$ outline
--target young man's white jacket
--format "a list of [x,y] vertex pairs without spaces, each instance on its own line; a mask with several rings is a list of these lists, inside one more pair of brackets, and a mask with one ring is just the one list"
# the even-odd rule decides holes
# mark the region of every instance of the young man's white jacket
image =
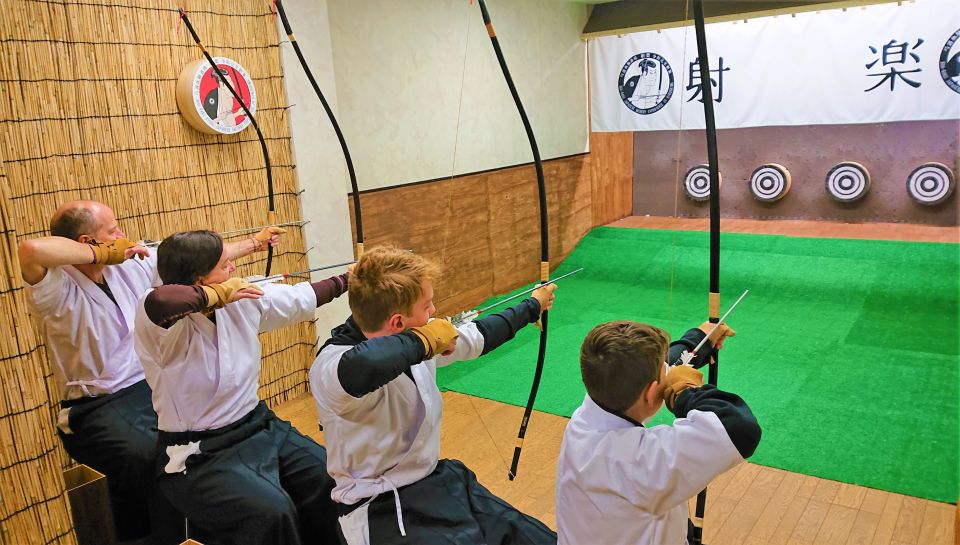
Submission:
[[[707,385],[680,393],[674,408],[677,418],[672,426],[663,425],[650,428],[603,409],[588,396],[574,413],[565,431],[557,470],[556,509],[559,545],[685,545],[687,541],[688,501],[720,474],[752,455],[760,438],[760,429],[750,410],[738,396]],[[671,351],[694,346],[704,335],[699,329],[691,331],[671,347]]]
[[[310,370],[310,384],[328,446],[327,470],[337,483],[332,493],[333,500],[344,505],[357,505],[381,494],[395,494],[398,522],[403,516],[397,489],[418,482],[436,469],[440,451],[440,428],[443,401],[436,382],[436,369],[458,361],[472,360],[511,339],[520,328],[535,321],[540,315],[540,303],[531,298],[502,312],[459,326],[456,348],[450,355],[423,359],[424,348],[414,333],[406,332],[367,340],[351,318],[333,331],[334,337],[322,347]],[[364,542],[355,536],[365,534],[368,525],[365,505],[340,518],[341,527],[348,543]]]
[[337,483],[332,496],[336,502],[350,504],[415,482],[432,473],[439,459],[442,398],[436,382],[436,369],[458,361],[473,360],[481,355],[485,340],[473,322],[457,328],[460,334],[455,351],[449,355],[427,359],[409,367],[412,378],[401,376],[380,387],[376,392],[357,397],[345,391],[339,378],[339,366],[342,355],[355,347],[348,345],[325,346],[310,369],[310,384],[328,443],[328,470]]

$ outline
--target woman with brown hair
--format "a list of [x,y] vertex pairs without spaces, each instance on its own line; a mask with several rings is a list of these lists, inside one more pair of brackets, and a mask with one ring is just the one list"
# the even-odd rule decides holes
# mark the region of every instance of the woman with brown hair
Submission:
[[232,275],[236,269],[217,234],[209,231],[178,233],[164,240],[158,250],[158,272],[164,284],[149,292],[140,303],[137,315],[136,347],[151,387],[160,430],[157,469],[160,491],[200,532],[206,544],[287,545],[337,543],[335,510],[329,497],[334,482],[326,472],[326,450],[279,418],[257,397],[261,360],[258,334],[314,318],[315,309],[346,292],[348,273],[314,283],[282,284],[255,284]]

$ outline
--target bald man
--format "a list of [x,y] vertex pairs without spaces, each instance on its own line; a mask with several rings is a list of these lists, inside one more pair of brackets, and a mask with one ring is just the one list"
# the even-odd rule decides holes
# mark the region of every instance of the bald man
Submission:
[[[159,526],[157,514],[165,509],[154,489],[154,463],[157,445],[157,418],[141,364],[134,350],[133,329],[138,299],[150,288],[161,284],[158,276],[155,252],[127,239],[109,206],[93,201],[71,201],[59,207],[50,221],[51,236],[23,241],[18,250],[22,276],[25,282],[31,313],[42,322],[48,352],[62,401],[57,427],[62,443],[71,457],[107,475],[118,537],[122,542],[147,537],[151,532],[151,514],[155,527]],[[235,258],[278,244],[283,229],[271,227],[246,240],[225,244],[225,251]],[[153,543],[164,543],[158,527]]]

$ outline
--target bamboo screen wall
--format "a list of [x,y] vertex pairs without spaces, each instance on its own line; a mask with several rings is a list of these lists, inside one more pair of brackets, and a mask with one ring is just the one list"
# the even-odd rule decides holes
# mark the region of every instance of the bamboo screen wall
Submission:
[[[60,470],[67,460],[54,433],[53,418],[59,403],[39,334],[27,316],[15,248],[17,241],[46,235],[49,215],[64,201],[83,198],[102,201],[113,207],[121,226],[130,238],[159,239],[177,230],[206,228],[222,231],[266,224],[267,190],[263,161],[254,130],[230,136],[203,135],[186,125],[175,107],[175,84],[182,67],[201,54],[179,21],[176,8],[184,2],[193,23],[211,54],[233,58],[245,67],[256,83],[258,102],[256,115],[267,140],[273,166],[278,222],[299,220],[300,210],[291,150],[277,32],[269,0],[7,0],[0,13],[0,154],[3,158],[2,201],[3,236],[0,287],[4,331],[0,343],[0,541],[13,544],[74,543]],[[305,391],[306,369],[312,359],[315,336],[313,324],[302,324],[261,337],[264,357],[259,396],[273,405]],[[294,226],[276,253],[272,270],[279,272],[307,269],[302,234]],[[242,274],[264,273],[265,253],[256,254],[240,261]]]

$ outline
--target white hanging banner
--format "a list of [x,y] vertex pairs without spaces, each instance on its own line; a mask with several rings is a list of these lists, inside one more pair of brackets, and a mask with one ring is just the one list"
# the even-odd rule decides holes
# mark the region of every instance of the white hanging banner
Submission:
[[[906,2],[776,16],[706,25],[711,85],[718,128],[827,124],[850,124],[913,120],[960,119],[960,4],[955,0],[917,0]],[[693,26],[592,39],[589,44],[592,131],[634,131],[692,129],[704,128],[702,84]]]

